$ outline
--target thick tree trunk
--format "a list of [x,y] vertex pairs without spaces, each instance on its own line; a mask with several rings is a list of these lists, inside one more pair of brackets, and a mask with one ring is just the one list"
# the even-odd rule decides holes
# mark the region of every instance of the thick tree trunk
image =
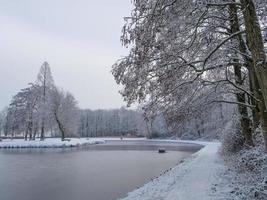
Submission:
[[[262,132],[265,142],[265,147],[267,150],[267,117],[266,106],[263,94],[262,95],[262,90],[260,89],[260,85],[258,81],[258,78],[255,71],[255,62],[253,62],[255,56],[251,56],[254,58],[252,59],[245,55],[249,55],[249,50],[248,50],[243,38],[240,34],[238,37],[239,45],[239,49],[240,51],[243,55],[244,61],[246,62],[246,66],[249,72],[250,84],[251,92],[255,98],[256,99],[252,99],[252,103],[255,107],[256,108],[252,110],[253,120],[253,125],[254,131],[258,126],[260,120],[261,124]],[[233,21],[235,21],[236,27],[238,27],[237,31],[239,31],[239,22],[237,14],[237,9],[235,5],[233,5],[229,7],[230,14]],[[241,2],[244,4],[245,0]],[[248,35],[247,36],[247,40],[249,40]],[[255,18],[257,19],[256,15]]]
[[260,123],[261,116],[260,115],[260,110],[259,103],[260,95],[262,96],[260,93],[259,95],[258,89],[256,85],[257,78],[254,71],[253,67],[253,63],[249,62],[246,63],[246,64],[248,71],[249,75],[249,79],[250,91],[254,98],[251,98],[251,105],[255,107],[252,110],[253,125],[253,129],[254,131],[259,127]]
[[259,84],[264,100],[265,106],[267,105],[267,70],[266,55],[264,49],[264,45],[260,27],[258,18],[256,12],[255,6],[253,0],[241,0],[242,8],[242,10],[244,18],[246,33],[249,47],[252,55],[253,61],[253,65]]
[[256,86],[256,81],[257,81],[255,73],[253,68],[253,64],[250,62],[246,62],[247,70],[248,68],[249,78],[250,90],[251,94],[256,98],[251,98],[251,102],[250,102],[254,107],[254,109],[252,109],[253,127],[254,132],[259,126],[260,122],[260,112],[259,103],[258,101],[260,98],[258,91],[258,88]]
[[252,69],[251,72],[253,77],[252,81],[253,87],[258,88],[253,91],[255,92],[254,94],[259,101],[257,102],[257,106],[259,109],[259,113],[258,113],[261,123],[262,133],[264,138],[265,146],[266,151],[267,149],[267,116],[266,107],[265,105],[263,96],[260,90],[257,89],[261,86],[259,86],[258,80],[254,71],[254,69]]
[[261,105],[264,106],[265,110],[265,111],[261,113],[262,124],[261,124],[263,136],[264,137],[265,149],[267,152],[267,115],[266,108],[264,104]]
[[[249,146],[253,146],[254,145],[253,142],[252,132],[251,125],[251,121],[248,114],[248,110],[247,106],[242,105],[238,105],[238,109],[240,116],[240,120],[242,131],[244,135],[245,139],[245,145]],[[240,82],[241,81],[242,81],[241,73],[241,69],[240,66],[234,66],[234,70],[236,79],[236,84],[241,85]],[[244,92],[240,92],[235,94],[238,102],[244,104],[246,104],[246,96]]]
[[[242,91],[236,93],[236,97],[238,102],[242,104],[238,104],[238,109],[240,116],[240,125],[241,123],[242,132],[245,138],[245,145],[249,146],[253,146],[253,139],[252,135],[251,124],[252,124],[248,114],[248,110],[247,106],[243,106],[246,104],[246,94]],[[234,33],[239,32],[239,26],[238,19],[236,13],[236,8],[234,5],[230,5],[229,7],[230,27],[232,35]],[[242,87],[243,84],[242,73],[240,65],[234,65],[235,82],[238,86]],[[235,59],[233,63],[239,63],[239,59]],[[235,38],[235,41],[238,42],[240,38]],[[240,37],[242,36],[237,36]]]

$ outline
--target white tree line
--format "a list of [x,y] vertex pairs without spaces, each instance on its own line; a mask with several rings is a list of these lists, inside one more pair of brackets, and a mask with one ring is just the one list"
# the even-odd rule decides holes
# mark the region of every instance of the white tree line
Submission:
[[165,136],[169,134],[169,129],[168,131],[167,125],[163,116],[159,116],[152,121],[145,120],[142,112],[137,110],[130,110],[123,107],[119,109],[103,110],[81,110],[81,115],[78,127],[78,135],[82,137],[95,137],[118,136],[140,136],[145,137],[143,136],[152,137],[161,136]]

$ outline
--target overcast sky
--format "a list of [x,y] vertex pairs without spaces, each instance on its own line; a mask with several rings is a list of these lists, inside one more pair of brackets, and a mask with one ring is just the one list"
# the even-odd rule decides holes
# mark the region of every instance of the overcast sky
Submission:
[[60,87],[71,92],[77,99],[81,108],[89,108],[93,109],[102,108],[114,108],[123,106],[124,104],[118,92],[119,88],[116,84],[110,72],[112,63],[128,52],[121,46],[120,41],[121,29],[124,22],[122,17],[129,16],[131,8],[131,0],[22,0],[0,0],[0,22],[1,26],[0,37],[0,109],[9,104],[11,97],[30,82],[34,82],[40,67],[45,60],[50,64],[55,83]]

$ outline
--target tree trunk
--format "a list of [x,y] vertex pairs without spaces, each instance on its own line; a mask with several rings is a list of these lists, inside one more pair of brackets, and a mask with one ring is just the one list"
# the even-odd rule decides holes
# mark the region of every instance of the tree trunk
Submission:
[[[241,104],[238,104],[238,109],[240,116],[240,122],[242,130],[242,132],[245,138],[245,145],[249,146],[253,146],[253,140],[251,126],[251,121],[248,114],[248,110],[247,106],[241,105],[242,104],[246,104],[246,94],[242,91],[236,93],[236,97],[238,102],[241,103]],[[232,34],[238,32],[239,32],[239,24],[237,16],[237,13],[235,5],[230,5],[229,8],[230,26],[231,32]],[[234,65],[235,82],[238,86],[242,86],[243,84],[241,67],[237,64],[238,65]],[[239,63],[239,59],[234,59],[234,63]],[[240,40],[237,38],[234,39],[238,42]],[[237,36],[240,37],[242,36]]]
[[31,137],[28,139],[32,140],[33,126],[33,120],[32,113],[31,113],[28,124],[29,137]]
[[[249,50],[248,50],[243,38],[240,34],[238,37],[239,45],[239,49],[242,54],[243,52],[243,57],[249,72],[250,84],[251,92],[255,98],[256,99],[252,99],[252,103],[255,107],[256,108],[252,110],[253,120],[253,126],[254,130],[258,127],[259,121],[259,119],[261,123],[262,133],[264,138],[265,144],[265,149],[267,149],[267,117],[266,106],[265,102],[264,97],[260,88],[260,85],[255,70],[255,62],[253,62],[255,56],[251,56],[254,58],[252,59],[245,55],[249,55]],[[230,11],[232,16],[232,20],[234,20],[237,26],[239,32],[239,23],[237,14],[237,10],[235,5],[231,5],[230,7]],[[248,33],[247,34],[247,40],[249,40]],[[242,1],[243,6],[245,1]],[[250,43],[251,44],[252,43],[248,41],[248,43]],[[245,0],[248,2],[250,1]],[[255,18],[257,19],[256,15]],[[258,37],[261,37],[261,33],[260,36]]]
[[36,125],[35,124],[33,136],[33,140],[35,140],[38,130],[38,126]]
[[248,70],[249,76],[250,91],[252,95],[257,99],[251,98],[251,105],[252,105],[256,108],[252,109],[253,127],[254,132],[259,126],[260,122],[260,111],[259,104],[258,100],[260,99],[258,89],[256,86],[256,76],[253,67],[253,63],[249,62],[247,62],[246,65]]
[[26,132],[24,136],[24,140],[27,141],[27,139],[28,133],[26,129]]
[[44,139],[44,120],[42,120],[41,130],[40,139],[42,142]]
[[64,128],[59,119],[56,112],[53,114],[55,114],[55,118],[58,125],[59,129],[61,133],[61,140],[64,141],[65,137],[65,132]]
[[259,84],[264,100],[265,107],[267,104],[267,70],[266,55],[264,49],[264,45],[258,18],[256,12],[255,6],[253,0],[241,0],[242,8],[242,10],[244,18],[246,33],[249,47],[252,55],[253,61],[253,65]]
[[27,123],[27,127],[25,135],[24,139],[25,138],[26,141],[28,136],[29,136],[29,140],[32,140],[32,127],[33,129],[32,124],[32,120],[31,117]]
[[261,112],[261,119],[262,125],[261,123],[263,137],[264,137],[265,150],[267,151],[267,114],[265,104],[262,103],[261,105],[265,108],[265,111]]
[[253,91],[255,91],[255,95],[259,101],[257,102],[257,106],[259,109],[259,113],[258,113],[261,123],[262,132],[265,144],[265,148],[267,151],[267,116],[266,107],[265,105],[263,96],[260,90],[258,89],[260,88],[259,85],[258,80],[254,71],[254,69],[252,69],[251,72],[253,77],[252,81],[253,83],[253,87],[257,88]]
[[[248,112],[247,106],[241,105],[239,103],[238,107],[238,109],[240,116],[240,122],[241,124],[242,132],[245,138],[245,145],[249,146],[253,146],[253,140],[251,126],[251,121],[249,117]],[[234,71],[236,80],[236,84],[241,85],[242,85],[241,68],[239,65],[238,66],[234,66]],[[240,92],[236,93],[237,102],[244,104],[246,104],[246,96],[244,92]],[[241,84],[240,82],[241,80]]]

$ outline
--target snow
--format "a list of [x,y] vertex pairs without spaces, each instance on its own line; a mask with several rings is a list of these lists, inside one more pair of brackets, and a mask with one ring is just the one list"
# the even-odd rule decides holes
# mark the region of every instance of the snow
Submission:
[[0,142],[0,148],[51,148],[70,147],[75,147],[89,145],[94,144],[105,143],[105,140],[101,139],[93,138],[87,139],[89,138],[73,138],[63,141],[62,142],[60,138],[47,138],[43,141],[40,141],[39,139],[28,141],[23,140],[25,139],[12,139],[14,140],[9,139],[5,139]]
[[142,187],[130,193],[122,200],[194,200],[198,199],[205,200],[210,200],[215,198],[212,196],[214,183],[216,183],[220,173],[224,168],[223,164],[219,159],[218,151],[221,144],[217,142],[177,141],[178,142],[191,143],[205,145],[202,149],[188,158],[182,163],[175,167],[171,170],[166,172],[161,176],[153,180]]
[[[138,141],[147,140],[145,141],[150,140],[144,137],[132,138],[128,137],[124,137],[123,136],[122,141]],[[119,137],[99,137],[99,139],[102,139],[106,141],[121,141],[121,138]]]

